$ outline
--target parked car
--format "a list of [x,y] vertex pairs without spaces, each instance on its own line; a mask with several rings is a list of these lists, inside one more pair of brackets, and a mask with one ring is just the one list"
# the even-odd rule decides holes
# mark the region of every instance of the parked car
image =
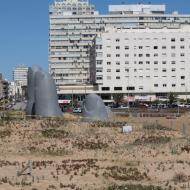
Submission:
[[117,108],[124,109],[128,109],[129,108],[128,105],[119,105],[121,106]]
[[150,106],[147,104],[143,103],[139,103],[137,106],[137,108],[148,108]]
[[82,113],[82,109],[80,108],[74,108],[73,111],[73,113]]
[[190,108],[190,104],[185,104],[184,107],[186,108]]

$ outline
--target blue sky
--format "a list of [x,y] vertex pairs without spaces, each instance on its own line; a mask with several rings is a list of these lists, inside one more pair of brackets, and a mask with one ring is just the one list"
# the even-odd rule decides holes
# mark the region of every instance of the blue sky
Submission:
[[[48,9],[49,3],[54,0],[1,0],[0,7],[0,72],[2,72],[7,79],[12,80],[12,71],[15,66],[19,64],[25,64],[29,66],[33,64],[37,64],[42,66],[46,70],[48,70]],[[177,10],[181,13],[190,13],[190,0],[125,0],[90,0],[91,3],[95,4],[97,9],[102,13],[106,13],[108,4],[121,4],[123,1],[125,4],[140,3],[138,2],[145,3],[151,2],[153,4],[159,3],[167,5],[167,12],[172,12],[173,10]]]

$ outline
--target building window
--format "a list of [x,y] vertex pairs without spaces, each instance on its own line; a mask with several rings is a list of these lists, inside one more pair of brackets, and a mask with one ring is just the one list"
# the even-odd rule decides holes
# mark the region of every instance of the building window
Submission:
[[166,69],[162,69],[162,72],[166,72],[167,70]]
[[139,46],[139,49],[143,49],[143,46]]
[[171,38],[171,42],[175,42],[175,38]]
[[116,49],[120,49],[120,46],[116,46]]
[[180,49],[185,49],[185,46],[180,46]]
[[97,69],[96,72],[102,72],[102,69]]
[[114,87],[114,90],[117,91],[122,91],[122,87]]
[[176,47],[175,46],[171,46],[171,49],[175,49]]
[[120,65],[120,62],[118,61],[117,60],[116,65]]
[[186,40],[184,38],[180,38],[181,43],[182,42]]
[[146,61],[146,64],[150,64],[150,61]]
[[97,61],[97,65],[102,65],[102,61],[98,60]]
[[139,90],[143,90],[143,86],[139,86]]
[[98,76],[96,79],[98,80],[102,80],[104,78],[102,76]]
[[107,69],[107,72],[111,72],[111,69]]
[[120,69],[116,69],[116,72],[120,72]]
[[174,68],[173,67],[171,71],[174,72],[177,70]]
[[120,76],[116,76],[116,79],[119,80],[120,78]]
[[154,84],[154,87],[158,87],[158,84]]
[[166,46],[162,46],[162,49],[166,49]]
[[107,57],[111,57],[111,54],[107,54]]
[[183,53],[181,53],[180,56],[183,57],[186,55]]
[[120,54],[116,54],[116,57],[120,57]]
[[176,87],[176,84],[172,84],[172,87]]
[[129,46],[125,46],[125,50],[128,50],[129,48]]
[[158,49],[158,46],[154,46],[154,49]]
[[154,57],[158,57],[158,53],[156,53],[155,52]]
[[146,57],[150,57],[150,54],[146,54]]
[[181,83],[181,87],[182,85],[184,88],[185,84],[186,83]]
[[120,39],[118,38],[117,37],[116,42],[120,42]]
[[158,61],[154,61],[154,64],[158,64]]
[[166,61],[162,61],[162,64],[166,64]]
[[143,64],[143,62],[141,61],[139,61],[139,64]]
[[167,84],[163,84],[163,87],[167,87]]
[[110,87],[102,87],[102,91],[109,91],[110,89]]
[[129,54],[125,54],[125,57],[129,57]]
[[177,54],[173,53],[172,52],[171,57],[175,57],[176,55]]
[[135,90],[135,87],[131,86],[129,86],[125,89],[129,90],[133,90],[131,91]]
[[176,62],[174,61],[172,61],[171,64],[176,64]]
[[185,76],[181,76],[181,79],[185,79]]
[[111,62],[107,62],[107,65],[111,65]]
[[139,57],[143,57],[143,54],[139,54]]
[[125,61],[125,64],[129,64],[129,61]]

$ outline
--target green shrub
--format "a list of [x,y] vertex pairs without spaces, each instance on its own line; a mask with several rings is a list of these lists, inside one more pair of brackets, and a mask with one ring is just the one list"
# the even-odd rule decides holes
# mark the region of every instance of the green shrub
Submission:
[[58,138],[59,139],[68,137],[69,133],[63,130],[49,129],[45,129],[47,130],[42,131],[42,135],[47,138]]
[[144,126],[143,124],[143,129],[150,130],[161,130],[168,131],[172,131],[172,129],[166,127],[159,124],[145,124]]
[[4,131],[0,131],[0,138],[10,137],[11,135],[11,131],[9,130],[2,130]]
[[108,187],[107,190],[164,190],[159,186],[151,186],[153,185],[149,186],[144,186],[139,184],[137,185],[127,184],[129,185],[120,185],[122,186],[115,185]]
[[133,144],[136,145],[152,144],[165,144],[171,141],[171,138],[170,137],[162,136],[151,136],[147,137],[143,137],[139,139],[136,139]]

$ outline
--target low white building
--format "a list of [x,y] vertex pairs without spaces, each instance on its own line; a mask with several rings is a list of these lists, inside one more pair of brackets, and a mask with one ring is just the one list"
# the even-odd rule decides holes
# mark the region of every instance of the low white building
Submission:
[[135,95],[141,98],[142,96],[145,100],[148,94],[150,99],[154,99],[154,96],[159,96],[163,97],[170,92],[174,92],[180,95],[184,95],[190,92],[190,25],[181,25],[181,28],[177,29],[168,28],[156,29],[149,28],[141,29],[117,29],[111,28],[99,35],[96,39],[96,46],[101,48],[97,48],[96,69],[96,81],[99,87],[98,93],[103,94],[107,94],[122,93],[130,95]]

